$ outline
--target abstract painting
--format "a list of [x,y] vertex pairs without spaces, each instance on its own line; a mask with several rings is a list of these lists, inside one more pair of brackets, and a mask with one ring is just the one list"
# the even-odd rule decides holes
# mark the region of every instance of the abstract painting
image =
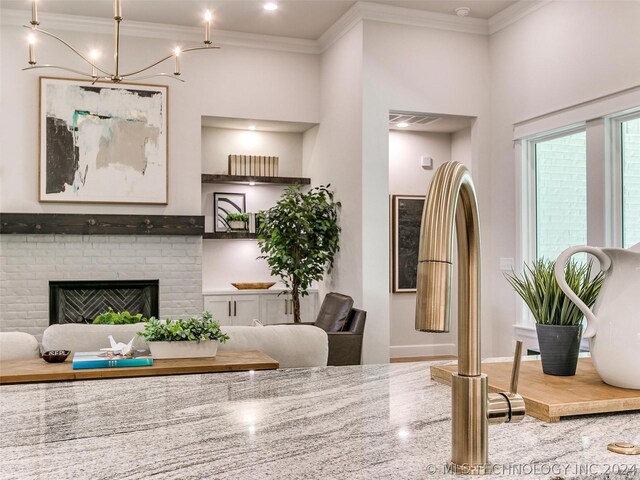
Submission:
[[423,208],[425,200],[425,196],[393,195],[391,204],[392,210],[392,259],[393,263],[392,270],[392,292],[416,292],[416,284],[420,231]]
[[244,193],[218,193],[214,193],[214,232],[227,232],[230,227],[226,219],[226,216],[231,213],[237,214],[246,212],[246,198]]
[[94,83],[89,81],[47,78],[40,78],[40,202],[128,203],[167,204],[167,86]]

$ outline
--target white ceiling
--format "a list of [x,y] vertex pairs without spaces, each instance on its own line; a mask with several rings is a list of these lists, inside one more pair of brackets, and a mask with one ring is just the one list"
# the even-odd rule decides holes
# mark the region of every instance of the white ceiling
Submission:
[[[418,113],[414,112],[408,112],[392,111],[389,115],[389,130],[426,132],[437,133],[453,133],[470,127],[474,117],[447,115]],[[409,125],[403,128],[396,126],[401,122],[407,123]]]
[[[144,22],[190,26],[202,25],[204,12],[208,9],[214,13],[212,28],[221,30],[270,35],[316,40],[348,10],[357,2],[349,0],[278,0],[279,10],[272,12],[265,11],[262,7],[264,0],[122,0],[123,15],[125,20],[132,20]],[[438,13],[454,15],[455,8],[463,6],[471,8],[470,17],[487,19],[515,3],[517,0],[366,0],[370,3],[377,3]],[[47,12],[92,17],[111,18],[113,14],[113,0],[38,0],[41,22],[46,23]],[[30,9],[31,0],[0,0],[2,8],[15,9]],[[533,3],[534,0],[520,0],[525,3]]]

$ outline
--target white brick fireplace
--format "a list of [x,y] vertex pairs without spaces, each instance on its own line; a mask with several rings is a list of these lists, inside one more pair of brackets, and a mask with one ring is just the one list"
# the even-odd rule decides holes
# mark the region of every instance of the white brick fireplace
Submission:
[[5,234],[0,236],[0,331],[24,331],[35,335],[39,338],[49,323],[49,281],[64,280],[134,280],[159,279],[159,309],[161,318],[200,314],[203,308],[202,285],[202,238],[198,236],[90,235],[38,235]]

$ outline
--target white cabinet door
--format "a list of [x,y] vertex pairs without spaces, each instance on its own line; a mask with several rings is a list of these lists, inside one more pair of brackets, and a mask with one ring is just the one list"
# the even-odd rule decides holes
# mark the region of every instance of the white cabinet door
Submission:
[[214,319],[222,325],[228,326],[233,325],[245,325],[250,326],[253,319],[259,318],[260,312],[260,295],[205,295],[204,300],[204,308],[211,313]]
[[[261,302],[261,320],[264,324],[293,323],[294,319],[293,310],[293,303],[289,295],[281,295],[271,294],[269,295],[262,295]],[[300,300],[300,313],[302,322],[315,322],[318,309],[318,295],[315,291]]]
[[212,315],[214,320],[218,321],[223,326],[233,325],[232,308],[232,296],[206,295],[204,298],[204,310],[210,312]]
[[260,319],[262,323],[266,325],[284,323],[293,323],[293,315],[290,297],[286,295],[268,294],[270,295],[263,295],[261,299],[261,315]]
[[231,301],[232,325],[244,325],[248,326],[252,325],[252,320],[260,318],[260,295],[234,295]]

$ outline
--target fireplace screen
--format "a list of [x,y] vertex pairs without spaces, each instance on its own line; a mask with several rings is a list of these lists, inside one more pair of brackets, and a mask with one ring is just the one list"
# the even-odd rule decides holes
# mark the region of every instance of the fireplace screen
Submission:
[[115,311],[127,311],[134,315],[141,313],[146,317],[159,316],[158,305],[159,280],[117,280],[115,281],[49,281],[50,324],[67,323],[92,323],[95,317],[111,308]]

